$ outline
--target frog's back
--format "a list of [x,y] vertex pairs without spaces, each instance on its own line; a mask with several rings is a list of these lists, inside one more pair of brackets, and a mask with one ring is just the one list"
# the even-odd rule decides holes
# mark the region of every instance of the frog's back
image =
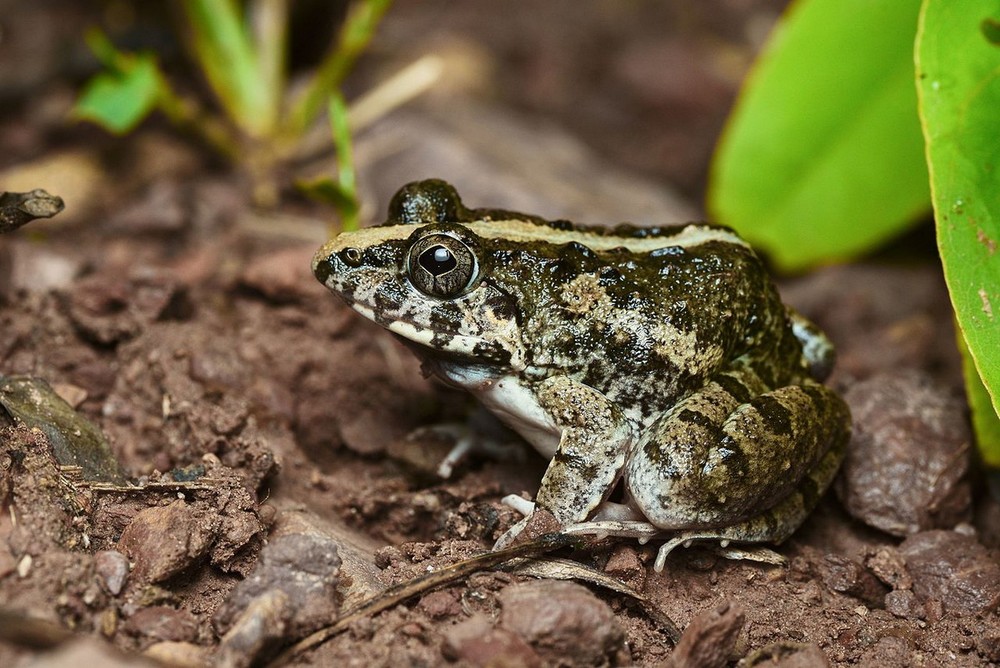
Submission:
[[533,374],[565,374],[596,389],[623,406],[631,406],[633,415],[652,415],[699,386],[727,363],[756,348],[767,356],[787,338],[784,308],[761,262],[748,245],[729,228],[700,223],[658,228],[623,226],[608,228],[575,226],[565,223],[509,217],[467,223],[489,250],[491,283],[504,292],[516,293],[522,337]]

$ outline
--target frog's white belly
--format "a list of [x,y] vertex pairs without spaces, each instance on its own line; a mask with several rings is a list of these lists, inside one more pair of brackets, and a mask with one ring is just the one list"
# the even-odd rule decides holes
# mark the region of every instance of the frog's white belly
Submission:
[[512,375],[494,376],[489,368],[446,364],[438,364],[436,370],[443,378],[473,394],[478,401],[506,425],[517,432],[534,447],[545,459],[551,459],[557,449],[560,439],[560,430],[552,419],[540,405],[532,388],[525,385],[522,380]]

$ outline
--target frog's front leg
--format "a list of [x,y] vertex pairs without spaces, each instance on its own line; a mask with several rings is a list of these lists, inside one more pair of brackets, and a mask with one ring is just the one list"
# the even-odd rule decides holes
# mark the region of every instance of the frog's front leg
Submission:
[[627,493],[652,525],[664,530],[677,531],[658,560],[658,567],[671,548],[688,540],[709,539],[755,542],[782,542],[800,525],[833,479],[849,436],[849,412],[843,401],[829,389],[811,380],[767,391],[750,371],[729,371],[677,404],[646,430],[624,469]]
[[[557,448],[541,481],[533,509],[549,511],[563,527],[582,521],[605,500],[620,475],[629,447],[636,437],[637,428],[619,409],[598,391],[561,375],[541,381],[535,395],[539,404],[561,433]],[[531,517],[514,526],[498,540],[494,550],[509,545]]]

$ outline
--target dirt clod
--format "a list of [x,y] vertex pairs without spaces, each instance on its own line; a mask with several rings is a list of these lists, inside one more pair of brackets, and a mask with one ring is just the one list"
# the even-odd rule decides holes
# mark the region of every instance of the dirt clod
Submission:
[[[907,568],[913,580],[913,592],[925,603],[939,601],[947,611],[963,614],[985,613],[996,609],[1000,601],[1000,566],[974,537],[951,531],[936,530],[916,534],[906,539],[900,546],[900,552],[906,558]],[[928,610],[929,619],[935,611]]]
[[820,648],[812,643],[779,642],[771,645],[754,652],[739,662],[738,668],[766,667],[771,668],[822,668],[830,666],[829,661]]
[[667,661],[663,664],[664,668],[721,668],[729,664],[735,649],[737,640],[746,620],[743,607],[726,602],[716,608],[698,613],[689,623],[675,649]]
[[252,289],[275,303],[285,303],[297,301],[320,290],[315,284],[310,270],[310,266],[315,249],[312,245],[276,251],[256,258],[246,266],[240,278],[241,284]]
[[866,567],[885,584],[895,589],[910,589],[912,585],[912,580],[906,569],[905,561],[897,549],[891,546],[883,546],[876,549],[866,557],[865,562]]

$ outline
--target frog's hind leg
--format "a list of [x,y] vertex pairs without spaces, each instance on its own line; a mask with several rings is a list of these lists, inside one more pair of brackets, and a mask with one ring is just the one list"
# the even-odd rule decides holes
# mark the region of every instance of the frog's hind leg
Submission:
[[823,493],[828,488],[836,474],[843,457],[848,439],[846,432],[843,438],[837,439],[819,462],[799,483],[793,493],[768,510],[741,522],[720,529],[682,531],[660,546],[653,570],[662,571],[667,557],[672,550],[681,545],[689,545],[692,541],[718,540],[725,549],[730,542],[766,542],[781,543],[793,534],[815,507]]
[[624,474],[629,497],[652,524],[675,537],[665,545],[657,561],[659,568],[671,549],[692,540],[709,540],[751,542],[782,542],[801,524],[831,482],[842,459],[849,434],[849,412],[843,401],[831,390],[811,380],[760,393],[760,380],[745,373],[730,372],[722,375],[680,402],[649,428],[630,455]]

